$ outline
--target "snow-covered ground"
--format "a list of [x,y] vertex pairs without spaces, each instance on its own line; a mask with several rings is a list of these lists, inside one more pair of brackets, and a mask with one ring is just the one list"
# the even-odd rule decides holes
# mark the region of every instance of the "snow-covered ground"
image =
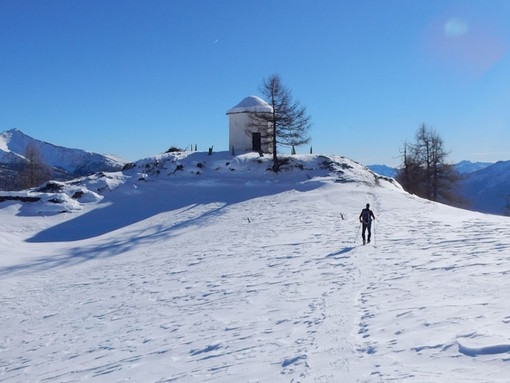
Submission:
[[[0,382],[495,382],[510,381],[510,300],[508,294],[510,271],[510,219],[474,213],[421,200],[402,191],[397,185],[342,157],[295,156],[281,174],[268,173],[269,159],[246,155],[233,158],[226,153],[176,153],[143,160],[129,171],[92,177],[65,186],[56,194],[32,191],[24,196],[41,196],[40,202],[24,203],[11,199],[0,204]],[[360,245],[358,215],[368,201],[376,216],[372,244]]]

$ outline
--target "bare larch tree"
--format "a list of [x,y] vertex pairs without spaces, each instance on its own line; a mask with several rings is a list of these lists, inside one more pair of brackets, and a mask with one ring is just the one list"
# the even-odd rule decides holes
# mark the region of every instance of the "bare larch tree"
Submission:
[[272,113],[253,113],[251,117],[253,126],[268,126],[267,132],[262,132],[261,140],[271,148],[273,157],[273,171],[278,172],[280,163],[278,159],[277,150],[278,146],[295,147],[304,145],[310,142],[310,138],[308,132],[311,127],[311,118],[307,113],[305,107],[300,106],[299,102],[292,100],[291,91],[284,86],[281,81],[279,75],[273,74],[264,80],[260,90],[266,100],[272,108]]
[[423,123],[416,132],[414,144],[405,143],[403,155],[403,163],[397,175],[397,179],[406,191],[430,200],[448,203],[460,204],[462,201],[453,193],[456,183],[460,180],[460,176],[454,168],[454,166],[446,162],[448,153],[444,148],[444,142],[437,132]]
[[41,154],[39,149],[35,143],[29,143],[25,149],[24,156],[27,161],[21,173],[21,183],[24,188],[28,188],[33,187],[39,185],[44,182],[49,180],[50,176],[50,171],[48,166],[44,162]]

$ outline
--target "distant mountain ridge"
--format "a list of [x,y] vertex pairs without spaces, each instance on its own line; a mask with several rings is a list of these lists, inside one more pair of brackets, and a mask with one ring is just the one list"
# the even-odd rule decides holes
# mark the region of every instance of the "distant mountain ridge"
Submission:
[[[454,165],[456,169],[463,177],[457,187],[457,194],[463,198],[467,203],[466,208],[485,213],[503,215],[510,215],[510,161],[500,161],[495,163],[481,162],[473,162],[465,160]],[[397,173],[398,169],[389,167],[385,165],[369,165],[368,168],[380,175],[384,176],[395,177]]]
[[4,178],[11,177],[16,177],[16,175],[27,161],[24,156],[29,145],[32,145],[36,147],[44,164],[51,168],[52,177],[59,179],[67,179],[91,174],[101,171],[117,171],[122,169],[125,163],[114,157],[90,152],[79,149],[72,149],[56,145],[33,138],[16,129],[13,129],[0,133],[0,177]]
[[464,160],[456,164],[455,163],[455,168],[459,173],[463,174],[467,174],[475,172],[481,170],[490,166],[494,164],[495,163],[485,162],[473,162],[465,160]]
[[398,169],[385,165],[373,164],[375,165],[368,165],[367,167],[374,172],[382,176],[390,177],[395,178],[397,173]]
[[77,176],[86,175],[100,170],[107,171],[113,171],[121,169],[125,164],[109,156],[90,152],[79,149],[72,149],[45,142],[31,137],[17,129],[13,129],[0,134],[0,163],[22,163],[26,161],[24,154],[26,149],[29,144],[35,144],[39,150],[43,160],[47,165],[64,170],[68,173]]
[[[490,166],[494,164],[489,162],[475,162],[464,160],[454,165],[455,169],[462,174],[469,174],[481,170]],[[369,165],[367,166],[369,169],[382,176],[395,177],[399,169],[385,165],[375,164],[373,165]]]
[[464,179],[460,182],[458,189],[458,193],[467,200],[469,209],[486,213],[497,214],[510,215],[510,161],[500,161],[477,171],[467,174]]

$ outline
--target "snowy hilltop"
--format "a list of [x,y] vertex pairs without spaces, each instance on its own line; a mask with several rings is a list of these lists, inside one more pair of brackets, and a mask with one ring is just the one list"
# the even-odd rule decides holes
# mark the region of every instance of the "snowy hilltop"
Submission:
[[280,174],[276,174],[271,171],[272,159],[269,155],[262,157],[254,153],[234,157],[226,152],[215,153],[212,157],[206,153],[192,152],[174,152],[151,157],[125,165],[123,172],[101,172],[65,182],[49,181],[39,187],[16,192],[0,192],[0,201],[17,201],[28,202],[20,207],[20,215],[44,215],[82,210],[85,206],[90,208],[91,202],[98,203],[113,190],[120,186],[122,191],[130,194],[146,183],[156,183],[164,185],[169,182],[174,186],[181,183],[194,185],[193,189],[206,185],[231,186],[230,194],[237,194],[239,186],[267,185],[272,191],[294,187],[306,189],[324,178],[331,179],[335,182],[361,182],[371,186],[385,182],[396,188],[401,187],[392,179],[375,174],[359,164],[344,157],[306,156],[299,155],[287,157],[282,165]]
[[[51,182],[38,188],[16,193],[0,193],[0,321],[0,381],[89,382],[392,382],[508,382],[510,306],[506,293],[510,263],[510,219],[447,207],[406,194],[394,180],[374,174],[363,166],[344,157],[311,155],[289,156],[280,173],[270,172],[270,156],[175,152],[148,158],[129,165],[123,172],[105,172],[67,182]],[[375,214],[372,244],[361,246],[358,216],[366,203],[370,203]]]
[[0,133],[0,163],[3,167],[19,165],[27,161],[25,157],[25,151],[29,145],[35,146],[40,153],[42,159],[45,164],[64,172],[72,176],[80,176],[89,174],[100,171],[114,171],[122,169],[124,162],[111,156],[104,155],[93,153],[78,149],[72,149],[54,145],[31,137],[16,129],[11,130]]

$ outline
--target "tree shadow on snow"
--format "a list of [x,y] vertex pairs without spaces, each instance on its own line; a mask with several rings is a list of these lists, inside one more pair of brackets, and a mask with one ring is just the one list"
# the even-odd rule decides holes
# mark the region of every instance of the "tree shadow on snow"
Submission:
[[72,249],[66,250],[66,254],[56,255],[37,259],[28,263],[0,269],[0,275],[26,271],[38,271],[85,262],[89,260],[114,256],[159,239],[171,236],[174,231],[193,225],[206,224],[207,220],[219,214],[230,205],[239,203],[252,199],[272,195],[291,190],[302,192],[318,188],[322,183],[318,181],[311,181],[300,184],[239,184],[209,184],[185,185],[178,182],[158,185],[150,184],[143,184],[129,192],[120,188],[114,191],[95,209],[42,231],[27,240],[30,243],[46,243],[79,241],[98,237],[129,226],[164,212],[177,211],[181,215],[187,208],[192,209],[198,208],[202,205],[214,204],[212,208],[206,209],[201,213],[183,221],[172,224],[161,223],[134,229],[130,232],[124,232],[118,236],[109,236],[90,244],[83,244]]
[[[157,187],[149,184],[143,185],[131,193],[116,189],[101,205],[89,212],[40,232],[26,241],[33,243],[77,241],[97,237],[131,225],[149,218],[160,213],[172,211],[195,205],[205,205],[215,203],[221,204],[225,207],[252,199],[275,194],[290,190],[294,190],[302,192],[312,190],[320,186],[320,182],[311,181],[301,184],[241,185],[226,184],[216,185],[199,185],[195,186],[175,184],[166,184]],[[177,227],[169,227],[174,230]]]

